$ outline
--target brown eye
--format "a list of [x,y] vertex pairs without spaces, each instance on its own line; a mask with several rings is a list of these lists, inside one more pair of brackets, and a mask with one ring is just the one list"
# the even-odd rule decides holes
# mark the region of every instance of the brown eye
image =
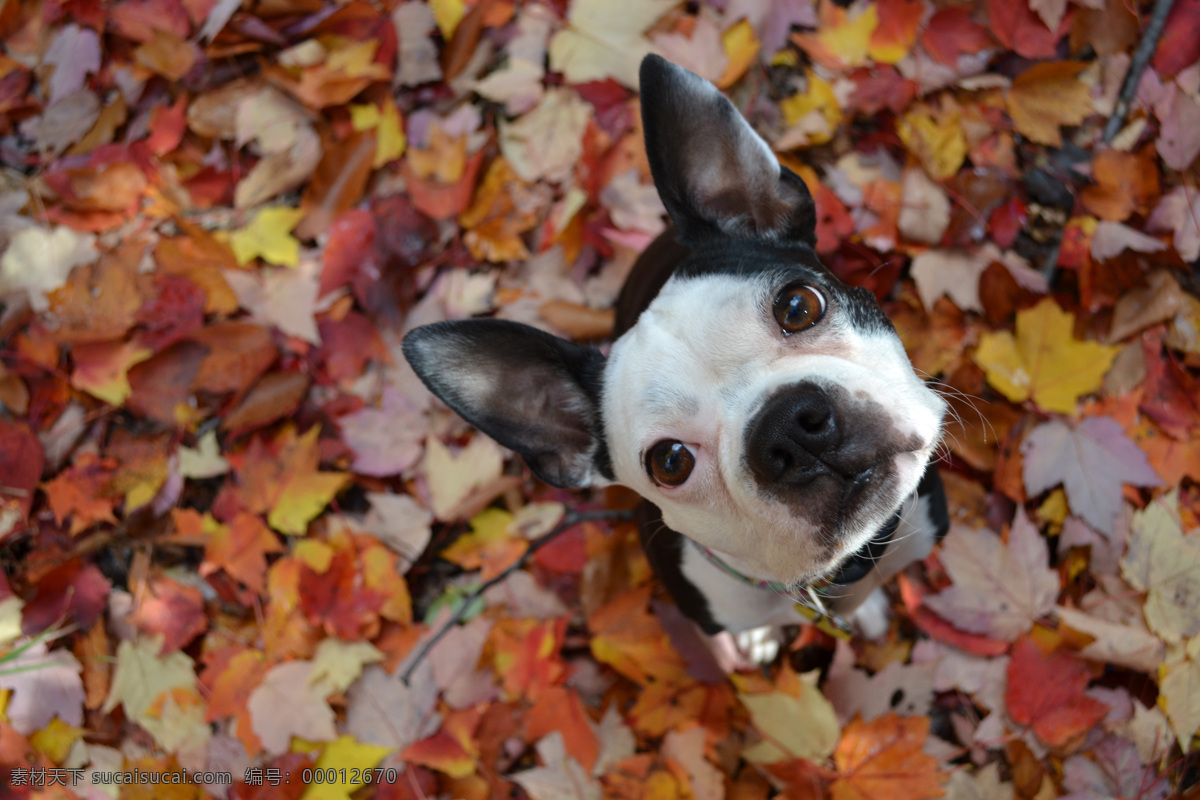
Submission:
[[646,456],[646,469],[651,478],[660,485],[671,487],[682,485],[688,478],[695,464],[695,458],[683,443],[676,440],[661,440],[651,447]]
[[796,284],[786,287],[776,298],[774,304],[774,315],[782,330],[787,334],[796,333],[811,327],[824,315],[825,303],[823,296],[815,289],[808,285]]

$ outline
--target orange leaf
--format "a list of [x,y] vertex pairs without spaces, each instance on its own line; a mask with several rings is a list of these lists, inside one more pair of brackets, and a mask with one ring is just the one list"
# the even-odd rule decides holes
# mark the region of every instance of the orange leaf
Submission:
[[565,679],[566,666],[561,657],[561,649],[566,630],[566,617],[542,621],[530,620],[498,619],[489,636],[494,652],[494,667],[508,698],[526,697],[535,703],[544,691]]
[[453,778],[462,778],[475,773],[478,751],[474,735],[483,711],[478,706],[462,710],[451,710],[445,714],[441,729],[432,736],[414,743],[401,752],[400,758],[433,768]]
[[669,681],[682,679],[685,673],[685,665],[656,617],[646,609],[653,586],[647,585],[619,595],[609,603],[592,614],[588,621],[592,633],[591,648],[594,657],[644,687],[654,679]]
[[1093,178],[1096,184],[1083,187],[1080,199],[1085,208],[1103,220],[1123,221],[1136,211],[1145,212],[1160,193],[1159,175],[1157,166],[1151,154],[1145,151],[1141,154],[1129,153],[1105,148],[1093,156]]
[[76,535],[99,522],[116,523],[113,511],[118,498],[108,490],[116,462],[108,458],[101,459],[93,453],[85,451],[76,456],[73,463],[43,486],[56,521],[60,524],[71,515],[70,534]]
[[251,693],[261,682],[267,670],[266,656],[255,650],[241,649],[237,646],[230,646],[205,656],[206,664],[200,680],[209,688],[208,706],[204,720],[211,722],[228,717],[233,717],[245,710]]
[[1014,646],[1007,671],[1008,683],[1005,697],[1010,717],[1018,724],[1031,726],[1038,737],[1052,747],[1060,747],[1085,734],[1108,713],[1107,705],[1084,694],[1089,678],[1087,666],[1077,658],[1060,649],[1046,656],[1029,638],[1022,638]]
[[243,500],[251,511],[268,515],[268,523],[281,533],[298,536],[306,532],[308,523],[320,513],[347,481],[345,473],[319,471],[320,452],[318,443],[319,427],[315,425],[298,438],[293,427],[289,425],[268,445],[262,438],[255,438],[239,460],[237,467]]
[[834,754],[834,760],[841,775],[830,785],[831,800],[919,800],[943,796],[942,774],[937,767],[937,759],[923,752],[923,746],[929,735],[929,719],[925,717],[903,717],[891,712],[866,724],[856,717],[846,728]]
[[525,741],[536,742],[554,730],[562,733],[567,754],[579,762],[582,767],[590,773],[598,755],[599,750],[595,732],[589,723],[589,717],[577,693],[565,686],[554,686],[545,691],[534,706],[529,710],[525,727]]
[[1059,127],[1065,125],[1077,125],[1093,112],[1090,87],[1077,77],[1087,65],[1076,61],[1055,61],[1035,64],[1014,79],[1007,98],[1008,110],[1018,131],[1038,143],[1058,147],[1063,145]]
[[265,590],[266,554],[281,552],[283,548],[276,535],[256,515],[240,512],[228,526],[221,525],[210,535],[206,544],[205,558],[201,568],[202,575],[220,568],[260,595]]
[[137,628],[150,635],[162,634],[163,640],[160,655],[164,655],[179,649],[208,628],[209,623],[205,611],[203,598],[199,590],[163,576],[157,576],[150,579],[137,597],[137,606],[129,618]]

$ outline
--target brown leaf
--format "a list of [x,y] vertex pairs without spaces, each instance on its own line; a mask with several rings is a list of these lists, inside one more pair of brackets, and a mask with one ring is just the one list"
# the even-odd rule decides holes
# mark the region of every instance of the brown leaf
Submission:
[[192,339],[210,350],[195,379],[195,390],[218,393],[244,391],[276,360],[277,350],[270,332],[256,324],[234,321],[225,321],[208,326],[197,332]]
[[349,209],[361,199],[371,173],[376,145],[374,130],[355,132],[339,142],[326,143],[323,153],[301,202],[301,207],[307,214],[292,232],[298,239],[312,239],[325,232],[336,216]]
[[1137,154],[1108,149],[1101,150],[1093,156],[1093,174],[1094,184],[1084,187],[1079,196],[1083,206],[1102,220],[1123,221],[1135,212],[1146,213],[1160,194],[1159,173],[1151,149],[1147,148]]
[[608,338],[612,336],[614,321],[614,313],[612,309],[597,309],[567,301],[554,300],[544,303],[538,311],[544,320],[573,340],[591,340]]
[[299,405],[308,391],[309,379],[304,373],[292,371],[266,373],[250,390],[242,400],[221,422],[221,429],[242,432],[264,426],[283,418],[293,412]]
[[1062,144],[1059,127],[1065,125],[1077,125],[1093,112],[1090,88],[1077,77],[1088,65],[1075,61],[1054,61],[1035,64],[1014,79],[1007,98],[1008,110],[1018,131],[1037,143],[1058,147]]
[[189,402],[193,394],[193,385],[202,362],[209,352],[207,348],[195,342],[185,341],[175,344],[129,370],[128,376],[132,391],[125,404],[130,411],[153,419],[168,427],[184,427],[194,412],[194,404]]

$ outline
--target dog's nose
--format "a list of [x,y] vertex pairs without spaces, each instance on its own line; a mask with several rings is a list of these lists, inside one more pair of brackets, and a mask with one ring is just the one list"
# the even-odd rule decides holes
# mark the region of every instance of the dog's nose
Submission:
[[750,469],[761,483],[802,483],[832,470],[824,463],[823,456],[839,444],[841,436],[833,404],[822,387],[812,383],[801,383],[791,390],[773,397],[753,422],[747,441],[747,455]]

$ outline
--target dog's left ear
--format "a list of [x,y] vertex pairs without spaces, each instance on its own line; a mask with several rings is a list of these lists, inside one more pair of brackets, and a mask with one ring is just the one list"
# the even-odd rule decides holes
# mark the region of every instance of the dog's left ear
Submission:
[[756,238],[780,244],[815,244],[816,208],[807,186],[794,172],[780,165],[772,150],[717,88],[695,74],[652,54],[643,59],[640,72],[641,104],[647,154],[658,191],[685,244],[698,247],[706,236],[718,232],[741,238]]
[[564,489],[590,485],[600,472],[596,464],[601,445],[600,395],[605,358],[599,351],[580,346],[527,325],[495,318],[434,323],[416,328],[406,335],[401,346],[405,356],[425,385],[459,415],[504,446],[522,455],[532,471],[547,483]]

